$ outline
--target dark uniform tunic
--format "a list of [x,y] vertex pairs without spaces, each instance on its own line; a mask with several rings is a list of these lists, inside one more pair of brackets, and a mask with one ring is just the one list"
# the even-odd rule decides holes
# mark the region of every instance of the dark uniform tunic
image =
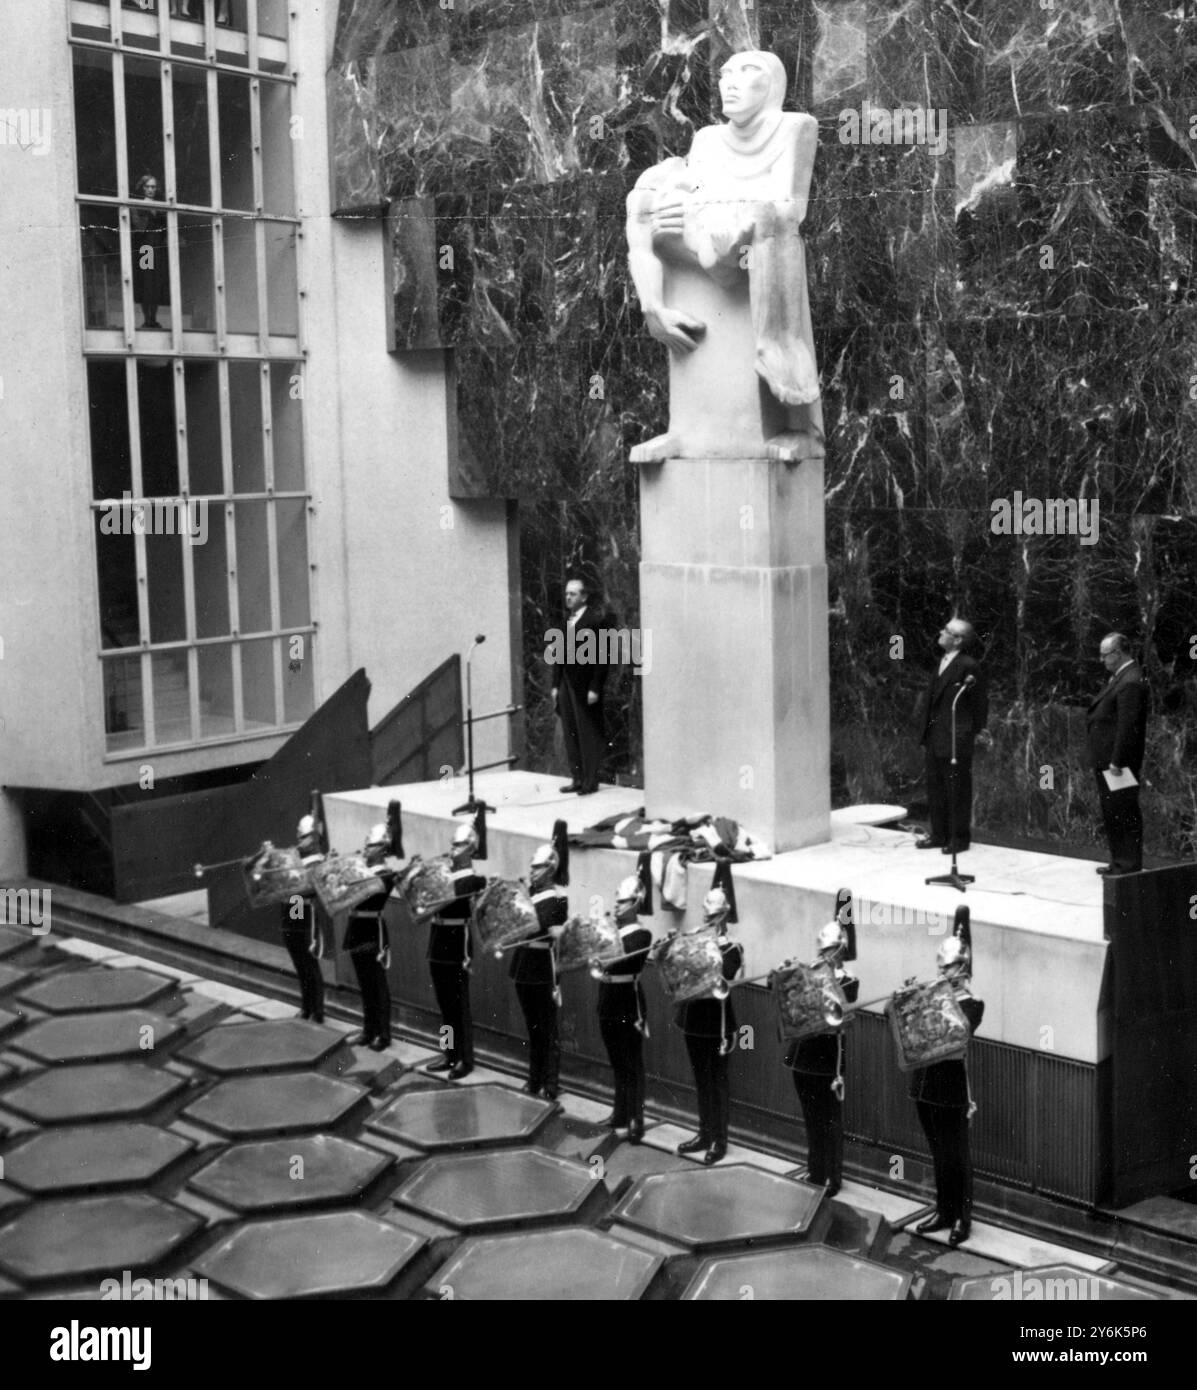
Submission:
[[[843,1097],[832,1088],[835,1078],[842,1077],[846,1064],[846,1037],[842,1028],[831,1034],[822,1034],[790,1042],[783,1061],[791,1068],[795,1088],[801,1107],[807,1136],[809,1180],[817,1184],[826,1184],[835,1192],[842,1186],[843,1137]],[[859,981],[838,969],[835,976],[849,1004],[855,1003],[859,992]]]
[[[685,1036],[687,1050],[694,1074],[697,1094],[699,1136],[712,1146],[727,1144],[730,1112],[729,1062],[736,1031],[735,1016],[730,997],[723,1001],[708,997],[683,1003],[677,1007],[676,1023]],[[741,969],[743,958],[742,948],[727,938],[719,938],[718,943],[723,956],[723,977],[730,982]]]
[[471,939],[469,927],[473,898],[485,888],[486,880],[475,873],[472,866],[452,871],[451,875],[457,896],[433,917],[427,957],[432,981],[443,1023],[448,1030],[442,1049],[448,1061],[470,1067],[474,1065],[472,1019],[470,1009],[468,965],[471,957]]
[[526,1022],[529,1042],[528,1087],[533,1092],[547,1091],[556,1094],[559,1080],[560,1051],[555,974],[550,927],[563,924],[568,916],[568,897],[554,886],[532,894],[540,928],[538,935],[514,951],[509,972]]
[[645,1082],[643,1055],[645,1016],[644,998],[640,978],[652,940],[652,931],[635,920],[618,928],[622,948],[627,954],[604,962],[598,994],[598,1015],[600,1031],[614,1074],[614,1126],[643,1125]]
[[[914,1101],[931,1153],[935,1175],[938,1213],[944,1220],[968,1223],[971,1217],[973,1182],[969,1142],[969,1116],[970,1094],[965,1059],[938,1062],[912,1073],[909,1094]],[[984,1009],[983,1001],[965,997],[957,999],[973,1035],[979,1027]]]
[[378,866],[370,866],[383,883],[385,890],[366,899],[349,912],[343,943],[344,951],[349,954],[359,983],[363,1014],[362,1042],[378,1041],[389,1044],[391,1040],[391,1002],[386,970],[389,963],[389,940],[383,912],[398,874]]
[[[304,911],[300,918],[293,917],[290,902],[282,902],[280,924],[284,944],[295,968],[301,992],[301,1017],[323,1023],[324,1011],[324,981],[319,962],[324,952],[324,910],[317,899],[313,888],[304,893]],[[324,856],[319,853],[302,857],[304,867],[322,862]]]

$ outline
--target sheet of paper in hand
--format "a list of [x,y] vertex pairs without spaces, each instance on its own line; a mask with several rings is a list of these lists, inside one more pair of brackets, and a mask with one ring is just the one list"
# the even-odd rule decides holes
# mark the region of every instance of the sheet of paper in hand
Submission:
[[268,842],[262,850],[242,861],[243,880],[250,907],[255,908],[286,902],[296,895],[307,895],[313,891],[309,867],[303,865],[298,850],[294,847],[277,848]]
[[493,879],[479,895],[474,904],[473,919],[484,949],[500,954],[503,949],[538,935],[540,928],[536,909],[523,885],[519,882]]
[[329,915],[350,910],[365,900],[384,891],[383,881],[372,872],[361,852],[343,855],[332,853],[312,868],[312,880],[315,890]]
[[836,979],[833,967],[824,961],[814,965],[798,963],[776,970],[770,979],[778,1010],[782,1039],[794,1040],[838,1031],[847,1008],[847,1001]]
[[668,942],[657,959],[663,984],[673,1003],[678,1004],[705,997],[717,996],[727,988],[723,976],[723,957],[713,931],[701,930],[691,933],[677,935]]
[[611,918],[607,915],[583,917],[573,913],[568,918],[556,943],[556,967],[558,974],[595,963],[617,958],[623,953],[618,932]]
[[932,983],[911,985],[895,992],[886,1008],[896,1047],[899,1070],[908,1072],[937,1062],[965,1057],[970,1034],[969,1027],[949,981],[942,979]]
[[1108,768],[1103,770],[1103,776],[1110,791],[1116,792],[1133,788],[1139,785],[1132,771],[1128,768],[1123,768],[1118,774],[1114,774]]
[[456,895],[451,862],[448,856],[439,856],[430,860],[413,859],[399,884],[399,891],[416,922],[426,919],[455,899]]

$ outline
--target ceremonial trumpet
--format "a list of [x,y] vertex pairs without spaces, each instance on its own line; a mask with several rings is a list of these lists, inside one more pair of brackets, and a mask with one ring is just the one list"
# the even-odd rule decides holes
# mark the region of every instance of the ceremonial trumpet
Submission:
[[[606,974],[606,969],[602,962],[601,958],[596,957],[591,959],[589,971],[592,978],[601,982]],[[655,942],[646,947],[624,953],[611,959],[625,960],[642,955],[646,955],[654,951],[660,943]]]
[[845,1010],[836,1005],[832,1005],[823,1013],[827,1022],[833,1025],[841,1023],[851,1015],[872,1005],[888,1001],[896,991],[891,990],[885,995],[852,1004]]
[[[241,864],[245,860],[243,856],[228,860],[205,864],[197,862],[193,867],[194,876],[198,879],[204,877],[205,873],[214,870]],[[255,875],[255,881],[259,880],[261,875]]]

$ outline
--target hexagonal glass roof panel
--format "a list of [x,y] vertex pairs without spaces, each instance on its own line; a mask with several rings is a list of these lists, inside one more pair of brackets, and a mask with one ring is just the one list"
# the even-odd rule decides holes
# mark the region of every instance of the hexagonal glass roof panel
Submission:
[[191,1177],[188,1186],[219,1203],[240,1211],[259,1211],[354,1200],[395,1161],[394,1157],[334,1135],[291,1137],[232,1145]]
[[248,1023],[215,1025],[180,1050],[180,1059],[194,1063],[214,1072],[226,1074],[295,1070],[315,1066],[344,1043],[341,1034],[309,1021],[292,1018]]
[[194,1263],[198,1273],[216,1284],[251,1299],[285,1299],[376,1291],[388,1286],[428,1243],[425,1237],[406,1231],[366,1212],[348,1211],[279,1218],[242,1225]]
[[0,962],[0,993],[5,992],[30,979],[30,972]]
[[442,1298],[474,1300],[639,1300],[664,1260],[613,1236],[582,1227],[572,1228],[468,1239],[447,1265],[429,1282],[428,1290]]
[[615,1209],[616,1220],[693,1248],[720,1244],[806,1234],[825,1194],[822,1188],[788,1179],[742,1163],[722,1167],[698,1168],[648,1175],[640,1179]]
[[401,1095],[375,1115],[366,1128],[397,1140],[431,1151],[505,1142],[529,1141],[558,1108],[552,1103],[512,1091],[500,1085],[487,1085],[439,1090],[414,1090]]
[[120,969],[96,967],[60,972],[42,979],[22,990],[20,998],[32,1005],[52,1014],[123,1009],[145,1006],[173,992],[176,986],[173,980],[133,967]]
[[40,1194],[104,1187],[128,1186],[152,1181],[195,1146],[190,1140],[143,1123],[103,1124],[61,1127],[26,1139],[5,1156],[5,1177],[27,1191]]
[[160,1261],[203,1224],[199,1217],[150,1194],[116,1194],[94,1197],[34,1202],[0,1230],[0,1269],[27,1283],[146,1268]]
[[682,1295],[683,1300],[742,1300],[857,1301],[904,1300],[908,1295],[912,1274],[819,1245],[716,1257],[704,1261]]
[[548,1220],[573,1216],[596,1188],[590,1167],[536,1149],[524,1148],[428,1159],[394,1194],[393,1200],[460,1229],[519,1221]]
[[955,1279],[948,1294],[949,1301],[1074,1301],[1157,1301],[1150,1292],[1108,1276],[1102,1276],[1074,1266],[1060,1264],[1025,1270],[1017,1270]]
[[4,1106],[43,1125],[145,1115],[187,1086],[186,1079],[143,1063],[120,1062],[107,1064],[67,1066],[39,1073],[4,1092]]
[[73,1014],[45,1019],[31,1025],[9,1044],[21,1052],[50,1064],[61,1064],[87,1060],[151,1055],[181,1033],[180,1025],[165,1016],[142,1010]]
[[0,958],[13,954],[25,947],[32,945],[43,938],[34,936],[31,929],[27,927],[22,930],[0,925]]
[[233,1076],[218,1082],[209,1092],[190,1104],[183,1112],[184,1117],[209,1128],[234,1137],[300,1132],[333,1128],[368,1097],[368,1092],[360,1086],[318,1073],[299,1072],[277,1075]]

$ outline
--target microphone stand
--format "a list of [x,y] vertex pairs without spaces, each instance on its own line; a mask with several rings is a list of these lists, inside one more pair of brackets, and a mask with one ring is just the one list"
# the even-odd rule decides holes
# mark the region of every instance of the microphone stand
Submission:
[[484,638],[476,637],[467,655],[466,668],[467,706],[466,729],[467,737],[468,797],[467,802],[453,810],[452,815],[467,813],[474,815],[481,809],[492,813],[496,808],[475,797],[474,782],[473,717],[472,708],[472,656],[475,649]]
[[942,885],[951,886],[966,893],[966,885],[975,882],[975,876],[963,874],[958,870],[957,861],[956,809],[958,768],[957,745],[957,702],[968,687],[969,683],[962,683],[953,700],[951,708],[951,757],[949,815],[949,832],[952,849],[950,872],[944,875],[929,877],[924,881],[928,885]]

